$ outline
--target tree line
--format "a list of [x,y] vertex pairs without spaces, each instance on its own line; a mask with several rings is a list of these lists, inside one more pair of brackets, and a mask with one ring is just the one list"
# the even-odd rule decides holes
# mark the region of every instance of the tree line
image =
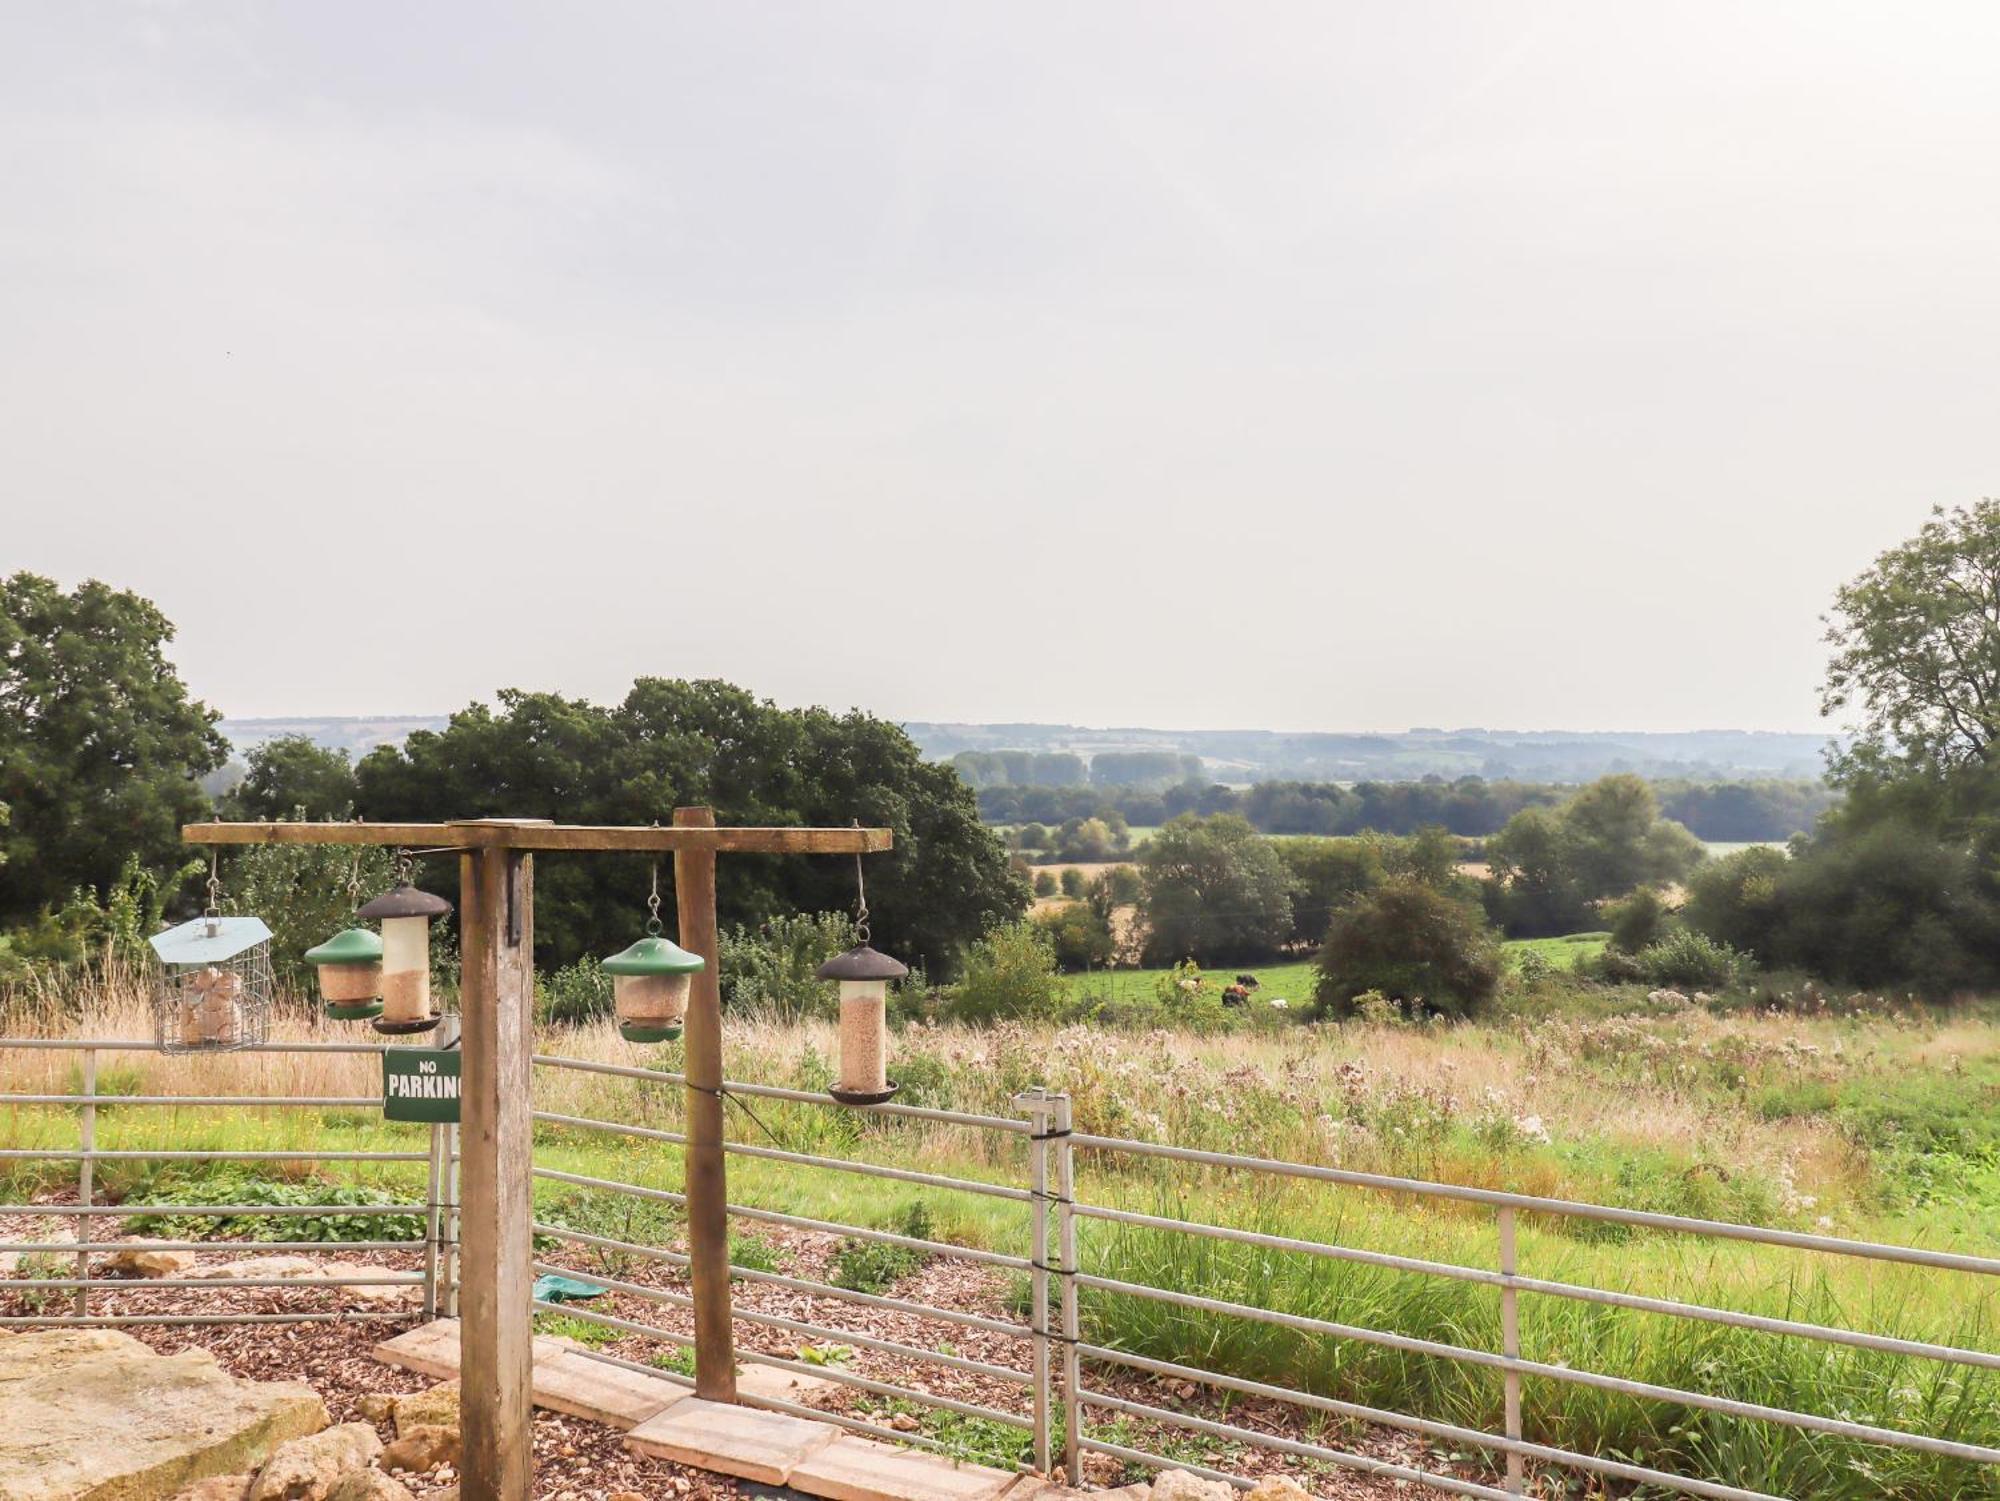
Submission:
[[[1073,820],[1116,817],[1126,826],[1155,827],[1183,814],[1241,816],[1258,832],[1277,835],[1413,834],[1433,825],[1459,836],[1481,838],[1495,833],[1524,808],[1557,806],[1577,790],[1574,786],[1469,777],[1450,780],[1335,782],[1260,782],[1241,789],[1191,778],[1161,789],[1119,786],[990,784],[977,787],[980,813],[989,823],[1062,825]],[[1769,779],[1713,783],[1678,779],[1650,781],[1663,815],[1685,826],[1700,839],[1721,842],[1782,841],[1809,829],[1833,803],[1834,791],[1823,782]]]

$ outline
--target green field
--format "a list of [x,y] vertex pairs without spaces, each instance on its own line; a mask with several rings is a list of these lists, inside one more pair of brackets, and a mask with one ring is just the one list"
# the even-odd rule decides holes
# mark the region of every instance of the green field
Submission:
[[[1294,1009],[1310,1004],[1316,984],[1316,971],[1312,960],[1295,960],[1278,963],[1217,966],[1209,975],[1225,984],[1237,974],[1253,974],[1259,982],[1255,998],[1264,1004],[1282,998]],[[1151,999],[1165,968],[1131,968],[1066,975],[1061,980],[1073,999],[1089,996],[1106,1002]],[[1565,970],[1603,950],[1609,935],[1600,931],[1558,937],[1507,941],[1501,946],[1510,963],[1529,953],[1538,954],[1552,966]]]

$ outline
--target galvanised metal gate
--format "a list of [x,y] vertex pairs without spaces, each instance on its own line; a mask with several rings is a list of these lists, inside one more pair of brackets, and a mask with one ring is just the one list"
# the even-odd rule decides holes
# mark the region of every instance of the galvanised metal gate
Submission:
[[[868,1108],[884,1118],[937,1122],[997,1135],[1025,1146],[1025,1183],[988,1182],[744,1141],[726,1142],[727,1153],[1024,1205],[1029,1242],[1019,1253],[981,1249],[732,1203],[732,1217],[895,1246],[1024,1275],[1031,1284],[1024,1323],[859,1291],[746,1265],[731,1268],[736,1278],[1015,1338],[1031,1353],[1026,1367],[1002,1365],[744,1306],[736,1319],[1004,1381],[1023,1393],[1014,1411],[965,1402],[838,1368],[759,1354],[760,1362],[883,1397],[921,1403],[1022,1430],[1037,1469],[1079,1474],[1085,1454],[1249,1484],[1243,1477],[1093,1435],[1092,1414],[1114,1414],[1454,1494],[1505,1500],[1525,1493],[1529,1461],[1677,1493],[1739,1501],[1778,1501],[1770,1493],[1529,1440],[1523,1429],[1522,1389],[1527,1381],[1570,1383],[1658,1403],[1984,1465],[2000,1465],[2000,1448],[1523,1357],[1518,1316],[1523,1296],[1576,1301],[1985,1371],[2000,1369],[2000,1354],[1523,1275],[1517,1269],[1517,1216],[1528,1212],[1994,1278],[2000,1259],[1713,1221],[1102,1136],[1076,1130],[1069,1097],[1036,1090],[1018,1098],[1019,1117],[990,1116],[892,1103]],[[1153,1286],[1085,1271],[1080,1231],[1093,1221],[1492,1287],[1500,1303],[1500,1349],[1480,1349]],[[1087,1340],[1079,1295],[1085,1292],[1158,1301],[1209,1317],[1258,1321],[1332,1341],[1352,1341],[1492,1371],[1504,1391],[1503,1431],[1489,1432],[1135,1353]],[[1492,1211],[1495,1251],[1492,1266],[1459,1265],[1131,1210],[1081,1198],[1077,1162],[1080,1157],[1166,1161],[1394,1196],[1449,1200]],[[257,1250],[422,1250],[424,1273],[379,1278],[423,1286],[425,1315],[454,1308],[451,1127],[434,1127],[427,1152],[237,1152],[107,1151],[95,1148],[95,1054],[152,1048],[149,1042],[0,1040],[0,1047],[60,1048],[84,1055],[80,1093],[0,1095],[9,1106],[77,1109],[77,1147],[0,1149],[0,1159],[54,1158],[78,1163],[78,1204],[0,1206],[0,1213],[74,1215],[83,1226],[124,1214],[162,1211],[91,1203],[93,1163],[121,1158],[426,1162],[423,1241],[258,1243]],[[1093,1389],[1090,1374],[1120,1368],[1396,1429],[1483,1451],[1494,1458],[1490,1479],[1426,1470]],[[75,1290],[75,1312],[8,1317],[6,1323],[216,1322],[407,1315],[302,1313],[96,1317],[87,1310],[90,1289],[131,1283],[89,1276],[88,1257],[117,1243],[79,1234],[75,1278],[18,1280],[4,1287]],[[116,1095],[118,1106],[230,1108],[379,1106],[372,1098]],[[536,1111],[539,1126],[684,1148],[684,1133],[572,1113]],[[671,1250],[537,1221],[537,1235],[684,1269],[688,1258]],[[615,1078],[680,1091],[679,1073],[540,1054],[537,1069]],[[908,1444],[947,1446],[869,1420],[772,1397],[743,1400]],[[692,1346],[692,1335],[570,1304],[534,1306],[668,1346]],[[679,1206],[677,1191],[537,1166],[537,1180]],[[691,1310],[693,1299],[671,1290],[589,1273],[589,1280],[640,1302]],[[730,1082],[725,1094],[843,1110],[822,1093]],[[353,1206],[198,1206],[176,1208],[182,1214],[357,1213]],[[373,1044],[278,1044],[265,1050],[376,1053]],[[594,1350],[591,1358],[673,1380],[673,1373]],[[283,1285],[187,1279],[180,1287]],[[47,1251],[47,1244],[18,1242],[0,1249]],[[176,1247],[214,1250],[214,1242],[182,1241]]]

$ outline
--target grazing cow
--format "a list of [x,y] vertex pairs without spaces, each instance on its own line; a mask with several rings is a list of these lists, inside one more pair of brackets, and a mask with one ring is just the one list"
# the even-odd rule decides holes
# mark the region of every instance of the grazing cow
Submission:
[[1260,982],[1254,974],[1243,973],[1236,976],[1236,984],[1246,990],[1253,990],[1259,988]]

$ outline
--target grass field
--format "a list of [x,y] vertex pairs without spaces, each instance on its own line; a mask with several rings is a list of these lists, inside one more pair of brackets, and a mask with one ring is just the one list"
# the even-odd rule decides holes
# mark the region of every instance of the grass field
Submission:
[[[1317,972],[1309,959],[1272,964],[1224,965],[1211,972],[1221,984],[1241,973],[1254,975],[1259,982],[1255,997],[1261,1004],[1284,998],[1290,1007],[1303,1007],[1312,1003]],[[1165,969],[1131,968],[1065,975],[1062,982],[1073,997],[1088,996],[1113,1003],[1151,998]],[[1501,946],[1510,963],[1529,953],[1538,954],[1550,964],[1565,971],[1602,950],[1609,936],[1604,932],[1594,932],[1539,939],[1508,940]]]
[[[892,1067],[908,1102],[1012,1116],[1014,1093],[1037,1082],[1072,1093],[1081,1129],[1400,1175],[1989,1254],[2000,1240],[2000,1026],[1991,1007],[1936,1014],[1869,1004],[1842,1015],[1805,991],[1778,1008],[1652,1006],[1640,990],[1572,994],[1561,977],[1511,989],[1504,1011],[1483,1025],[1286,1027],[1204,1036],[1004,1025],[984,1031],[928,1026],[898,1035]],[[1994,1444],[2000,1441],[2000,1389],[1991,1373],[1544,1297],[1523,1299],[1523,1347],[1532,1358]],[[1969,1276],[1528,1214],[1520,1227],[1525,1274],[1990,1350],[2000,1344],[1995,1288]],[[2000,1496],[1993,1470],[1882,1451],[1551,1381],[1528,1382],[1531,1435],[1790,1496],[1947,1498]],[[1085,1222],[1085,1265],[1102,1274],[1446,1341],[1498,1349],[1498,1301],[1487,1287]],[[1495,1264],[1490,1210],[1083,1153],[1078,1193],[1086,1200],[1477,1267]],[[1093,1294],[1084,1312],[1097,1342],[1482,1427],[1499,1421],[1498,1379],[1439,1360]],[[921,1198],[942,1238],[1020,1252],[1027,1244],[1022,1205],[732,1157],[731,1198],[845,1223],[893,1227]],[[786,1147],[992,1181],[1025,1182],[1022,1143],[943,1124],[891,1122],[818,1106],[759,1101],[761,1122]],[[408,1146],[419,1137],[361,1110],[183,1110],[109,1105],[99,1111],[100,1146],[191,1148]],[[141,1052],[103,1060],[107,1092],[369,1094],[377,1087],[372,1057],[228,1055],[186,1060]],[[731,1018],[725,1037],[732,1077],[820,1090],[831,1076],[832,1028]],[[682,1117],[678,1091],[598,1076],[543,1070],[536,1084],[541,1109],[673,1128]],[[536,1148],[545,1165],[660,1187],[679,1186],[678,1152],[544,1126]],[[214,1198],[216,1178],[271,1170],[100,1164],[105,1191]],[[635,1048],[598,1025],[550,1033],[541,1048],[573,1056],[672,1066],[678,1050]],[[0,1053],[7,1091],[60,1092],[74,1086],[75,1059],[51,1052]],[[16,1109],[0,1122],[0,1145],[73,1146],[75,1117],[64,1109]],[[134,1000],[121,998],[87,1019],[47,1016],[48,1030],[142,1036]],[[292,1168],[409,1194],[414,1169]],[[69,1183],[71,1170],[8,1163],[12,1197]],[[1264,969],[1265,994],[1293,989],[1303,966]],[[761,1127],[733,1115],[732,1133],[762,1141]],[[544,1200],[576,1191],[538,1184]]]

